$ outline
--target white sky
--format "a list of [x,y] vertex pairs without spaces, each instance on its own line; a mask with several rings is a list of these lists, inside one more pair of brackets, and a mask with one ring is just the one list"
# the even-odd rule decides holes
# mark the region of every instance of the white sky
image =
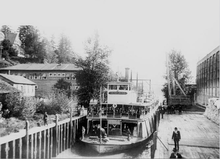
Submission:
[[69,37],[72,43],[74,51],[79,54],[83,54],[83,42],[97,31],[102,42],[114,50],[110,58],[111,66],[114,71],[121,71],[124,75],[124,68],[129,67],[133,73],[133,79],[136,75],[137,71],[140,78],[152,79],[152,87],[157,95],[161,96],[160,88],[164,82],[166,53],[174,49],[182,52],[186,59],[195,81],[196,71],[196,65],[199,60],[219,45],[219,0],[127,0],[58,0],[36,1],[32,0],[10,1],[6,1],[0,0],[0,15],[1,19],[0,23],[13,26],[25,24],[30,24],[39,28],[42,34],[51,37],[52,34],[58,38],[62,32]]

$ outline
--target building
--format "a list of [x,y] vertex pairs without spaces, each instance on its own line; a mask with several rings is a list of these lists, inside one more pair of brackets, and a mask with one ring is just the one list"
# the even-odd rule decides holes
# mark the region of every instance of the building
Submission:
[[[12,86],[6,82],[0,79],[0,95],[4,94],[13,93],[19,93],[20,91]],[[1,102],[1,97],[0,100]]]
[[219,98],[219,66],[220,68],[219,61],[219,46],[218,46],[197,63],[197,74],[196,78],[197,90],[197,103],[201,105],[206,106],[208,105],[208,99],[211,98]]
[[25,78],[30,80],[37,84],[36,91],[36,96],[44,96],[50,94],[54,85],[59,79],[63,78],[68,81],[72,84],[72,88],[70,89],[77,89],[75,74],[80,68],[77,67],[73,64],[35,64],[31,63],[33,64],[20,64],[13,66],[4,68],[0,68],[0,73],[8,74],[13,75],[17,75],[25,77]]
[[7,94],[11,93],[15,93],[20,94],[22,93],[17,89],[12,86],[6,82],[0,79],[0,111],[1,113],[2,109],[1,107],[7,103],[5,102]]
[[0,74],[0,79],[5,82],[6,82],[17,89],[17,90],[21,91],[22,95],[26,97],[34,97],[35,95],[35,90],[36,84],[33,82],[21,76],[10,75],[4,74]]

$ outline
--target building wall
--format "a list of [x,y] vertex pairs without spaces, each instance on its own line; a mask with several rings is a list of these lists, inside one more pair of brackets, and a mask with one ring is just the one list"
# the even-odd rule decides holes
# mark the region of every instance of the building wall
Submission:
[[77,88],[75,76],[76,71],[70,71],[64,70],[60,71],[53,70],[49,71],[45,70],[40,71],[22,70],[10,70],[10,72],[5,70],[3,72],[3,70],[0,72],[5,73],[12,75],[19,75],[24,77],[32,81],[37,84],[36,89],[36,95],[47,95],[51,93],[52,92],[52,88],[57,81],[62,78],[63,78],[72,83],[72,88],[73,90]]
[[23,96],[27,97],[31,97],[32,95],[32,97],[35,96],[35,85],[31,85],[21,84],[14,84],[12,85],[23,93]]
[[220,68],[219,59],[219,45],[218,47],[208,54],[201,60],[197,63],[197,75],[196,79],[197,85],[197,103],[201,105],[207,106],[208,104],[208,99],[211,98],[219,98],[219,66]]

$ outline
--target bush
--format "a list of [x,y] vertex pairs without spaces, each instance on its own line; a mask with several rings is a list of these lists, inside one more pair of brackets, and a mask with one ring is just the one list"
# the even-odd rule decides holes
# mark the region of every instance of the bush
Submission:
[[2,121],[0,124],[0,137],[7,135],[9,135],[11,133],[19,132],[20,129],[24,129],[25,127],[25,121],[20,120],[16,118],[12,118],[14,117],[8,119],[4,119],[4,117]]
[[10,93],[6,95],[6,106],[5,110],[7,110],[8,110],[8,113],[5,113],[4,116],[5,117],[7,118],[12,117],[16,117],[21,118],[19,117],[28,118],[33,117],[33,116],[36,111],[37,100],[35,98],[29,97],[21,97],[20,94],[16,93]]
[[27,97],[22,99],[21,103],[22,107],[23,105],[21,115],[26,118],[30,118],[34,116],[32,115],[34,115],[36,111],[37,102],[38,101],[34,98]]
[[10,93],[6,95],[6,106],[5,110],[8,110],[8,113],[4,114],[4,117],[8,117],[6,118],[13,117],[11,116],[17,117],[21,116],[22,108],[23,110],[21,103],[21,99],[22,99],[20,95],[21,94],[15,93]]
[[71,108],[70,102],[72,101],[67,97],[67,95],[63,93],[56,93],[56,94],[54,93],[47,102],[42,101],[37,104],[37,108],[36,112],[39,113],[45,114],[43,113],[46,112],[49,114],[53,114],[68,113],[70,108]]

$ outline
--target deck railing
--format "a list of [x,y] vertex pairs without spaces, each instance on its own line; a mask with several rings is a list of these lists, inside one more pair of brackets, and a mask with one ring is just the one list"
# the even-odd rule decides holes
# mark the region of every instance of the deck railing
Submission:
[[14,133],[0,138],[0,158],[3,159],[27,159],[31,158],[38,159],[49,159],[56,156],[63,151],[71,147],[76,140],[77,134],[78,129],[81,122],[86,119],[85,116],[74,117],[70,116],[70,118],[63,121],[58,122],[58,116],[56,115],[55,123],[40,127],[29,129],[29,123],[30,122],[26,121],[26,129],[20,130],[19,133]]

